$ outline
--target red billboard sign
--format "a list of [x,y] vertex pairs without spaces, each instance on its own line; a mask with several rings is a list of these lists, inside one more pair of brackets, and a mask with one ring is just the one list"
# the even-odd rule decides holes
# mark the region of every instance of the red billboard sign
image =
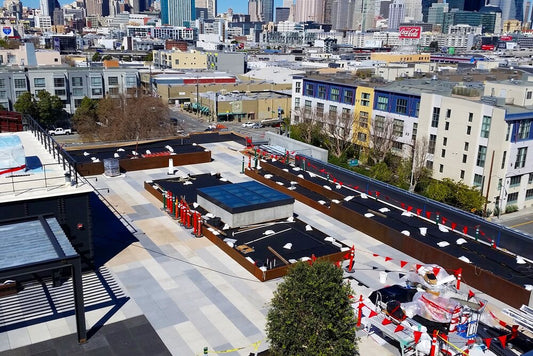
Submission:
[[416,39],[420,38],[421,34],[421,27],[417,26],[400,26],[399,29],[399,38],[402,39]]
[[502,41],[511,41],[513,39],[512,36],[501,36],[500,39]]

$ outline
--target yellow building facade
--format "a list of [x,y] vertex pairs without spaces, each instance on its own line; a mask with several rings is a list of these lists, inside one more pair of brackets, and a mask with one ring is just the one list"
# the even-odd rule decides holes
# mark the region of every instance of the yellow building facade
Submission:
[[380,52],[376,52],[371,54],[371,60],[382,61],[388,63],[405,63],[426,62],[430,62],[430,53],[412,54],[392,53]]
[[356,90],[356,98],[354,110],[354,119],[352,128],[353,136],[353,142],[362,147],[369,147],[371,122],[374,97],[374,88],[362,86],[358,86]]

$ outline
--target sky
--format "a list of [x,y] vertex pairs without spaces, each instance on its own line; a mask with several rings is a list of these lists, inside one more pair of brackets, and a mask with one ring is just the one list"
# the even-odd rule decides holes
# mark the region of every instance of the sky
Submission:
[[[227,12],[227,9],[231,7],[234,11],[234,13],[241,13],[248,14],[248,0],[217,0],[217,9],[219,13]],[[23,6],[27,6],[33,8],[39,8],[39,0],[22,0]],[[73,2],[73,0],[59,0],[61,5],[68,4]],[[275,0],[274,5],[276,7],[282,6],[283,2],[282,0]]]

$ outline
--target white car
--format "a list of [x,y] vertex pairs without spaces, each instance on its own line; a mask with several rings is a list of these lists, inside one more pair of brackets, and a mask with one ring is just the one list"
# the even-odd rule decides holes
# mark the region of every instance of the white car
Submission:
[[249,128],[253,127],[255,123],[253,122],[246,122],[242,124],[242,127]]

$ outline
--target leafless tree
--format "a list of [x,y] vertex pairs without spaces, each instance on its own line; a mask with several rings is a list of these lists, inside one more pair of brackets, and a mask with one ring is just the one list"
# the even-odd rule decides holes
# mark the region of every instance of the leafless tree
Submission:
[[341,113],[331,113],[324,115],[324,126],[323,128],[325,136],[325,140],[324,142],[330,153],[337,157],[341,157],[353,144],[353,134],[354,114],[348,111],[344,111]]
[[135,140],[162,137],[167,135],[171,131],[168,110],[167,106],[162,103],[160,99],[149,96],[128,97],[121,95],[116,97],[109,97],[101,100],[98,104],[97,114],[100,127],[98,131],[99,138],[103,140]]
[[417,138],[414,145],[412,148],[413,149],[412,158],[412,169],[409,190],[411,192],[413,192],[420,179],[431,174],[430,170],[426,167],[426,163],[428,156],[429,142],[427,136]]
[[316,110],[299,108],[294,111],[293,121],[292,124],[291,131],[294,137],[306,143],[313,144],[320,140],[321,133],[322,127],[322,117],[317,114]]
[[391,150],[393,147],[394,142],[397,137],[394,131],[394,119],[390,117],[386,117],[377,115],[370,125],[370,145],[369,156],[373,159],[376,164],[383,162],[386,156]]

